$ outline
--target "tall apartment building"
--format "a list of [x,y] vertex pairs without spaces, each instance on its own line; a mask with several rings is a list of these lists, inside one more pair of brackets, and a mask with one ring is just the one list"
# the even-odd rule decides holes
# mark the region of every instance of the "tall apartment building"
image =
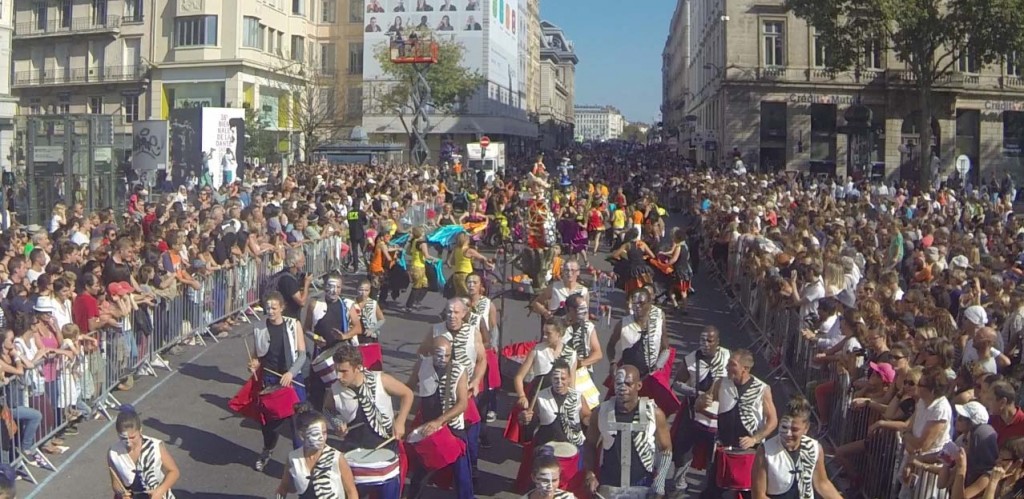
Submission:
[[667,134],[666,141],[673,146],[677,146],[685,129],[692,128],[694,121],[686,119],[687,105],[691,94],[685,72],[688,71],[690,47],[688,41],[690,33],[688,10],[690,4],[678,2],[670,24],[670,29],[663,52],[662,83],[662,103],[661,107],[663,126]]
[[528,115],[539,121],[541,85],[541,67],[540,56],[542,37],[540,10],[540,0],[527,0],[527,38],[528,48],[527,55],[528,59],[526,75],[527,85],[527,96],[526,107]]
[[[664,109],[672,109],[683,101],[684,119],[696,119],[693,133],[682,137],[692,158],[715,163],[739,154],[750,167],[768,170],[781,169],[863,174],[868,165],[853,163],[847,135],[839,132],[845,123],[844,113],[858,103],[872,110],[872,126],[879,132],[869,147],[870,167],[876,173],[908,172],[919,162],[918,103],[912,72],[880,41],[864,48],[861,71],[833,73],[825,69],[828,53],[817,43],[818,33],[804,21],[786,11],[783,0],[723,0],[705,1],[679,0],[681,23],[674,22],[665,53],[684,53],[685,68],[670,65],[666,72],[667,95]],[[955,72],[935,87],[935,119],[931,126],[935,148],[923,153],[936,155],[941,174],[951,173],[956,157],[966,154],[972,161],[971,176],[1021,172],[1024,140],[1024,68],[1013,53],[993,65],[984,65],[967,53],[955,61]]]
[[538,116],[542,149],[561,149],[570,145],[574,142],[575,102],[575,67],[578,61],[572,42],[568,40],[562,29],[547,21],[541,21],[542,34],[540,53],[540,103]]
[[611,106],[577,105],[575,109],[575,125],[576,139],[582,141],[606,141],[620,138],[626,122],[621,113],[617,108]]
[[11,85],[11,74],[12,46],[14,31],[14,9],[13,2],[0,2],[0,64],[9,70],[0,73],[0,170],[6,172],[12,170],[15,165],[17,155],[15,149],[15,127],[14,119],[17,113],[17,99],[12,96]]
[[131,123],[142,118],[166,119],[172,109],[184,107],[252,107],[259,111],[265,127],[286,134],[295,130],[294,95],[309,90],[311,80],[327,89],[322,90],[323,102],[335,100],[338,85],[333,79],[340,58],[333,25],[339,16],[338,0],[60,0],[54,1],[14,0],[13,86],[22,114],[82,113],[115,115],[115,129],[123,154],[130,146]]

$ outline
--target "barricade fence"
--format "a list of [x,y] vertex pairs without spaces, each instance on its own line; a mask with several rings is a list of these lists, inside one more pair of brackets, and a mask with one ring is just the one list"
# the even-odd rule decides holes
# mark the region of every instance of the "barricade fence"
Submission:
[[[258,318],[254,306],[268,290],[261,288],[271,275],[283,269],[283,263],[266,253],[258,258],[249,258],[232,266],[216,269],[196,278],[198,284],[193,287],[181,284],[173,297],[138,303],[126,298],[113,306],[116,324],[62,342],[56,353],[43,354],[37,347],[38,340],[29,332],[4,344],[4,362],[14,367],[0,373],[2,424],[0,430],[3,451],[0,455],[0,462],[12,465],[33,483],[38,483],[26,460],[51,470],[55,468],[41,447],[62,436],[76,419],[100,414],[109,420],[116,416],[110,412],[121,404],[116,397],[118,387],[138,376],[158,376],[160,371],[170,372],[170,364],[161,356],[176,345],[193,344],[205,346],[207,340],[218,341],[210,327],[231,316],[248,323]],[[342,267],[342,237],[334,236],[301,244],[306,257],[305,274],[319,278]]]
[[852,403],[855,389],[849,369],[859,369],[863,366],[834,362],[823,364],[815,356],[821,353],[816,340],[804,337],[805,330],[816,330],[812,320],[801,317],[799,308],[793,306],[772,287],[770,276],[744,260],[744,255],[736,253],[734,244],[726,254],[724,244],[706,236],[707,245],[704,249],[709,269],[729,298],[731,307],[741,314],[735,326],[743,328],[748,323],[753,342],[749,349],[769,360],[771,370],[765,381],[789,381],[798,392],[805,394],[814,408],[818,426],[818,437],[828,447],[827,451],[844,457],[852,455],[851,459],[839,459],[848,475],[856,473],[856,485],[865,499],[945,499],[948,491],[937,489],[938,476],[928,471],[917,471],[912,484],[900,486],[901,471],[906,453],[898,434],[886,429],[868,430],[881,416],[865,408],[853,408]]

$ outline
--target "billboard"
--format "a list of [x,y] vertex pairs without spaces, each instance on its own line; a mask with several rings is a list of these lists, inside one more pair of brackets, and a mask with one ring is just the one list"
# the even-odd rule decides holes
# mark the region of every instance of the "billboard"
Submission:
[[168,162],[169,152],[168,144],[169,134],[168,122],[164,120],[143,120],[133,122],[133,144],[131,166],[138,173],[166,170]]
[[[364,16],[364,54],[363,77],[368,81],[385,79],[381,66],[374,56],[379,47],[387,46],[392,38],[400,35],[404,41],[415,31],[432,30],[436,39],[452,39],[462,44],[464,50],[462,66],[480,71],[490,81],[503,87],[517,89],[520,76],[518,56],[519,17],[518,0],[367,0]],[[484,51],[486,32],[488,51]]]
[[175,187],[186,183],[189,177],[194,176],[199,179],[200,184],[218,188],[225,183],[242,180],[244,169],[240,165],[245,146],[244,119],[244,108],[229,108],[192,107],[170,110],[170,160],[172,167],[171,180]]

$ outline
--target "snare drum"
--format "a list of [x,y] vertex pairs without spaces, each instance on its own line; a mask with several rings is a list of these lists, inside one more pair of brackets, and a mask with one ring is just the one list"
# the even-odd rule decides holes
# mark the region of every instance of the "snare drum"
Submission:
[[426,470],[435,471],[442,469],[456,462],[466,451],[466,443],[454,435],[446,424],[430,435],[424,435],[421,426],[410,432],[406,440],[411,450],[415,453]]
[[552,447],[554,451],[554,455],[558,461],[560,469],[560,488],[566,489],[579,473],[580,467],[580,455],[576,446],[566,442],[551,442],[546,445]]
[[752,474],[756,453],[756,449],[748,449],[728,448],[721,446],[717,446],[715,452],[716,483],[720,489],[739,491],[749,491],[752,487]]
[[356,485],[379,485],[399,476],[400,471],[398,457],[392,450],[385,448],[375,450],[371,449],[355,449],[345,453],[345,457],[352,471]]
[[312,365],[312,369],[315,375],[319,376],[325,386],[329,386],[338,379],[334,366],[333,355],[343,344],[339,344],[329,348],[320,353],[317,357],[313,359]]
[[598,494],[606,499],[646,499],[650,491],[650,487],[621,487],[601,486],[598,490]]
[[266,421],[275,421],[285,419],[291,417],[294,413],[294,407],[300,400],[295,390],[291,386],[287,387],[283,387],[279,385],[272,385],[261,390],[259,394],[259,404],[261,412],[264,414]]

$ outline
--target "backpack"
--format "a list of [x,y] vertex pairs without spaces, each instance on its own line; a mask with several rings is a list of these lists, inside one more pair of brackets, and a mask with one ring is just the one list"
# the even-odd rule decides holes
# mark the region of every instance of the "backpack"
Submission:
[[267,310],[267,298],[270,292],[277,291],[281,278],[287,275],[291,275],[290,271],[287,268],[264,278],[259,287],[260,293],[260,305],[264,310]]

